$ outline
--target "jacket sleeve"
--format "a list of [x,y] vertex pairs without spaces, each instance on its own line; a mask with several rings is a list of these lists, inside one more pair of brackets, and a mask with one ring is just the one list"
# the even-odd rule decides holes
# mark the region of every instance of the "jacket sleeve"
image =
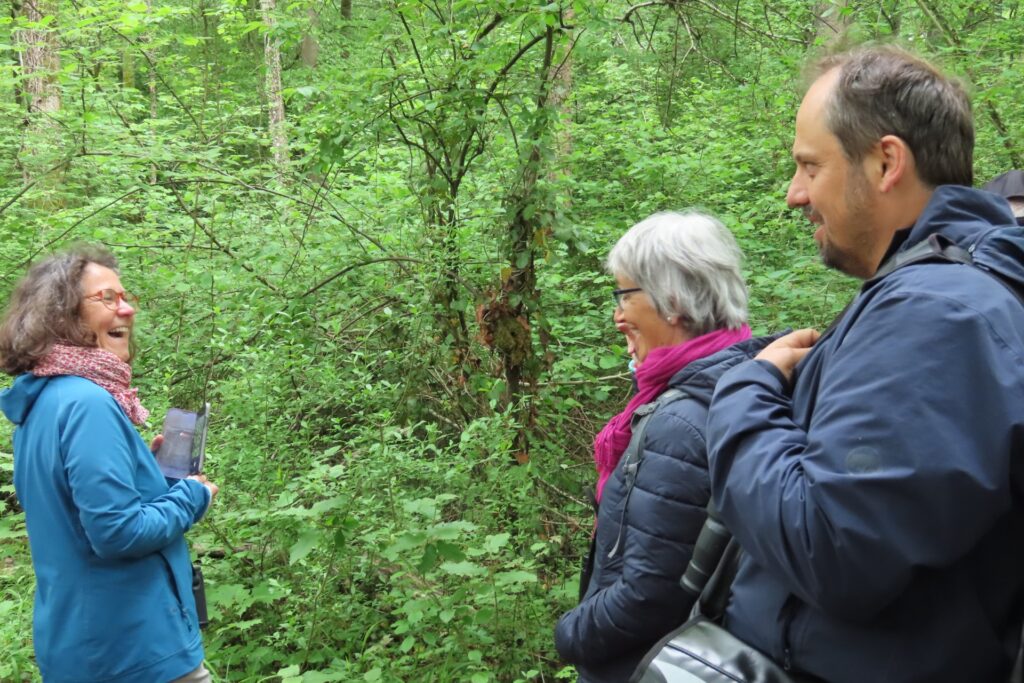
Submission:
[[[621,575],[614,583],[590,595],[580,604],[562,616],[556,627],[555,640],[557,651],[566,662],[594,666],[649,645],[681,623],[689,612],[689,606],[678,584],[692,553],[693,545],[703,523],[709,494],[705,444],[702,434],[682,417],[667,412],[653,415],[645,433],[646,446],[620,532],[622,561]],[[609,549],[599,547],[598,552],[608,553]]]
[[70,404],[62,425],[61,442],[65,470],[72,497],[88,542],[99,557],[109,559],[138,557],[160,550],[184,534],[204,513],[209,501],[209,494],[205,486],[193,480],[180,480],[164,494],[144,503],[135,485],[138,454],[132,442],[137,436],[120,414],[116,402],[94,393]]
[[869,619],[899,596],[915,571],[954,563],[978,541],[1011,504],[1008,475],[1015,412],[1023,405],[1019,379],[1024,373],[1019,340],[1005,340],[994,330],[1013,330],[1011,321],[992,322],[966,304],[934,293],[888,293],[868,306],[828,358],[820,358],[818,384],[812,387],[812,413],[806,426],[794,422],[791,401],[778,377],[761,361],[748,362],[729,371],[718,384],[709,414],[708,437],[712,490],[723,519],[752,559],[784,583],[800,599],[842,619]]

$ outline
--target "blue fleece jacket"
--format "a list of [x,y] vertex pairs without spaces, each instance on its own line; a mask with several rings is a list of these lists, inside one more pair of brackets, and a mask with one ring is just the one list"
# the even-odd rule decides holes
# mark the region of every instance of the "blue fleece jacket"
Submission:
[[14,434],[14,479],[17,496],[24,510],[36,580],[33,638],[38,666],[46,683],[165,683],[196,669],[204,657],[191,586],[191,566],[184,534],[204,513],[211,498],[205,486],[193,480],[165,480],[146,444],[110,394],[89,380],[73,376],[39,378],[25,373],[0,395],[0,408],[16,426]]
[[[1024,606],[1024,312],[1024,307],[1004,284],[974,266],[926,262],[901,268],[866,284],[842,318],[797,367],[791,391],[772,365],[756,360],[731,369],[718,384],[709,413],[708,438],[712,492],[724,520],[745,551],[726,616],[728,630],[787,665],[834,683],[989,683],[1006,681],[1019,642]],[[899,248],[901,252],[938,233],[973,253],[976,265],[995,271],[1024,293],[1024,235],[1001,198],[967,188],[939,187]]]

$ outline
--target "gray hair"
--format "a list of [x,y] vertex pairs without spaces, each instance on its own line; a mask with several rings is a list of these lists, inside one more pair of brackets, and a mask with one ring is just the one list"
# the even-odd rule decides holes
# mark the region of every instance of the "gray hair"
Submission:
[[92,347],[96,346],[96,335],[82,323],[80,312],[83,295],[81,288],[82,277],[87,266],[92,263],[117,271],[117,259],[102,246],[81,244],[47,257],[33,264],[14,290],[0,326],[0,366],[8,375],[17,375],[30,370],[49,352],[55,342]]
[[742,254],[729,230],[715,218],[698,212],[660,212],[636,224],[621,237],[609,253],[606,266],[610,274],[628,277],[648,294],[660,316],[677,316],[688,333],[697,336],[719,329],[738,329],[747,320],[747,293],[740,267]]
[[894,135],[905,141],[913,154],[919,178],[931,187],[943,184],[973,185],[974,128],[970,102],[963,85],[957,80],[942,73],[926,61],[896,46],[865,46],[841,54],[826,56],[814,65],[813,72],[817,77],[838,68],[839,76],[826,108],[826,124],[840,142],[845,156],[850,162],[858,162],[886,135]]

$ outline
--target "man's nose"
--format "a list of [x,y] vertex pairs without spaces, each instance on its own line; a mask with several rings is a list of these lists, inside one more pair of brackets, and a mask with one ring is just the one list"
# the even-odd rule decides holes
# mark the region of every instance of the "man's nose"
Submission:
[[795,174],[790,183],[786,196],[786,203],[791,208],[803,206],[809,203],[806,190],[802,182],[798,178]]

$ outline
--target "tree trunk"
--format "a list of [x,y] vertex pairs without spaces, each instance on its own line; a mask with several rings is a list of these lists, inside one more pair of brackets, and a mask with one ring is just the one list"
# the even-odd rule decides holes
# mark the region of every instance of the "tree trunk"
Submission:
[[300,54],[303,64],[312,70],[316,67],[319,53],[319,44],[316,37],[317,30],[319,23],[319,16],[314,7],[310,6],[307,10],[307,28],[302,38],[300,46]]
[[[24,83],[22,93],[27,112],[22,147],[17,157],[25,184],[39,179],[43,173],[57,173],[56,163],[61,151],[60,130],[55,118],[61,108],[61,92],[58,77],[60,70],[59,43],[54,20],[47,27],[18,29],[14,40],[20,47],[19,64]],[[56,3],[51,0],[28,0],[22,6],[25,19],[30,22],[40,22],[44,17],[51,16],[56,20]],[[59,176],[54,175],[36,185],[42,193],[54,190],[59,183]],[[41,205],[50,206],[54,203],[53,197],[45,197]]]
[[[508,265],[504,270],[500,290],[487,304],[481,306],[479,316],[486,341],[501,356],[506,385],[506,404],[511,406],[518,426],[514,444],[516,460],[522,464],[530,459],[530,437],[535,427],[536,413],[533,399],[542,365],[533,345],[533,329],[539,323],[539,300],[536,284],[536,261],[550,235],[552,222],[556,213],[550,198],[538,189],[538,180],[544,176],[544,148],[551,144],[555,113],[566,100],[571,82],[568,57],[561,62],[561,69],[553,65],[556,32],[550,28],[546,36],[544,57],[539,72],[536,105],[528,138],[529,150],[523,158],[519,182],[506,199],[512,218],[506,238]],[[560,137],[555,140],[556,146],[572,143]],[[541,339],[545,335],[541,321]]]
[[279,172],[285,169],[288,159],[288,145],[285,124],[285,113],[282,92],[280,46],[280,40],[275,36],[276,21],[274,16],[276,0],[260,0],[260,5],[266,30],[264,41],[264,48],[266,71],[266,91],[269,115],[269,131],[274,162]]
[[[151,47],[151,37],[147,34],[145,38],[147,45],[146,54],[149,66],[148,75],[149,112],[151,123],[149,138],[150,144],[155,144],[155,128],[158,115],[158,96],[155,64],[156,60],[155,50]],[[157,185],[157,164],[150,164],[150,170],[149,181],[150,185]],[[152,0],[146,0],[147,14],[152,15],[153,8]]]

